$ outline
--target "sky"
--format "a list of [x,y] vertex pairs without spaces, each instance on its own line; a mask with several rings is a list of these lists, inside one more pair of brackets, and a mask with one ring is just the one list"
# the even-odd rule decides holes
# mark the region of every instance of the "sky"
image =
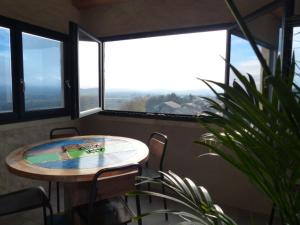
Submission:
[[[220,31],[215,31],[185,34],[107,42],[105,44],[105,56],[104,60],[105,80],[105,86],[108,91],[115,90],[152,91],[171,91],[175,92],[186,91],[198,91],[209,90],[204,84],[196,78],[209,79],[220,82],[224,82],[225,68],[224,60],[226,49],[226,31],[222,30]],[[27,85],[38,86],[56,87],[61,85],[61,65],[62,59],[61,48],[61,43],[57,41],[28,34],[23,35],[25,71],[25,77]],[[231,63],[244,73],[249,73],[254,75],[259,87],[260,77],[260,66],[256,57],[248,42],[245,40],[236,36],[232,36]],[[98,52],[91,42],[81,42],[80,47],[81,55],[79,72],[84,75],[79,77],[82,88],[92,88],[97,87],[98,81],[97,70],[98,60]],[[1,85],[5,84],[9,88],[6,90],[11,91],[10,53],[9,30],[0,26],[0,59],[5,60],[5,75],[0,68]],[[300,59],[300,33],[294,36],[294,43],[293,48],[295,52],[296,59]],[[300,28],[294,28],[294,34],[300,32]],[[231,82],[235,78],[232,75]],[[300,78],[296,79],[300,84]]]
[[1,61],[0,66],[3,68],[0,68],[0,78],[1,82],[0,86],[4,86],[3,85],[7,86],[11,86],[11,63],[10,56],[11,58],[10,51],[10,41],[9,36],[10,38],[10,33],[9,29],[4,28],[0,27],[0,60],[2,60],[2,63]]
[[78,57],[79,67],[79,76],[80,88],[82,89],[97,88],[99,85],[99,50],[98,52],[99,47],[97,42],[85,41],[80,41],[79,44],[78,53],[79,59]]
[[[45,86],[50,87],[56,87],[61,86],[62,77],[61,76],[61,72],[63,59],[61,50],[62,44],[61,42],[37,36],[29,34],[23,33],[22,39],[23,41],[24,77],[27,86],[37,86],[41,87]],[[6,86],[10,86],[11,82],[11,56],[10,47],[9,30],[5,28],[0,27],[0,58],[5,61],[5,72],[0,74],[1,80],[1,85],[5,84]]]
[[[46,91],[53,91],[48,93],[52,95],[55,88],[55,93],[58,97],[63,95],[62,74],[63,66],[62,43],[58,41],[53,40],[25,33],[22,33],[23,49],[23,66],[25,85],[25,102],[27,105],[27,100],[32,101],[28,96],[35,95],[36,98],[40,98],[40,94],[42,94]],[[0,88],[3,88],[0,93],[5,96],[5,101],[11,104],[12,98],[12,81],[10,39],[10,33],[9,29],[0,27]]]
[[[231,56],[230,60],[232,65],[236,67],[242,74],[246,74],[248,73],[253,76],[254,79],[258,89],[259,87],[260,89],[261,79],[261,67],[259,62],[253,50],[248,41],[244,39],[234,35],[232,35],[231,38]],[[236,78],[233,72],[231,72],[230,75],[230,83],[231,85]]]
[[25,83],[27,87],[61,87],[62,77],[62,65],[63,61],[62,54],[62,43],[58,41],[41,37],[39,36],[23,33],[22,37],[23,43],[23,55],[24,77]]
[[[104,62],[105,84],[106,90],[113,90],[156,91],[170,91],[174,92],[187,91],[199,91],[208,90],[207,86],[196,78],[197,77],[216,81],[220,82],[224,82],[225,74],[225,64],[223,58],[226,53],[226,31],[222,30],[220,31],[215,31],[137,39],[108,42],[105,43],[105,55]],[[60,42],[24,33],[23,36],[25,75],[25,80],[27,85],[36,86],[41,86],[56,87],[61,85],[61,55]],[[80,56],[79,61],[80,87],[84,89],[97,87],[98,81],[98,55],[96,43],[81,41],[79,47]],[[255,74],[259,74],[259,66],[255,56],[247,41],[237,37],[232,37],[232,50],[235,52],[232,55],[232,63],[244,72],[246,71]],[[0,55],[5,55],[9,58],[9,30],[1,28],[0,33],[1,43],[7,43],[6,46],[0,45]],[[7,76],[6,82],[10,84],[10,76]]]
[[176,91],[197,90],[208,90],[205,84],[198,80],[197,77],[222,82],[224,82],[225,69],[225,64],[222,57],[225,57],[226,47],[226,31],[217,31],[165,36],[127,40],[109,42],[105,42],[104,70],[105,88],[109,90],[161,91],[162,90]]

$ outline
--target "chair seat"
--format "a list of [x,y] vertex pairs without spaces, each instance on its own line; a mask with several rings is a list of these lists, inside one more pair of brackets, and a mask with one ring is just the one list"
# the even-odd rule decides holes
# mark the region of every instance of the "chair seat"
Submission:
[[144,167],[142,167],[142,176],[156,179],[157,178],[161,178],[161,174],[157,171],[150,168]]
[[0,216],[18,212],[26,210],[28,210],[41,207],[46,204],[47,204],[47,199],[46,195],[44,191],[41,187],[32,187],[34,188],[29,188],[14,192],[8,193],[9,194],[0,195]]
[[[114,198],[100,201],[94,204],[93,213],[94,214],[90,217],[93,218],[90,225],[114,225],[125,224],[130,222],[132,217],[133,217],[133,214],[126,204],[124,200],[120,197],[116,197]],[[88,220],[88,205],[84,205],[77,208],[77,211],[82,221],[87,224]]]

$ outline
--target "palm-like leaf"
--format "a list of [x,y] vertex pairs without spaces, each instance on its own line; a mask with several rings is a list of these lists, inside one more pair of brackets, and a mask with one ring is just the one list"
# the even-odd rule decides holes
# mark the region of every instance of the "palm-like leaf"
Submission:
[[[229,65],[239,81],[231,87],[221,83],[204,80],[213,90],[211,83],[221,88],[225,94],[216,94],[217,101],[213,100],[208,100],[212,107],[222,113],[206,112],[199,117],[199,121],[210,133],[202,136],[198,143],[208,148],[222,157],[241,171],[273,201],[278,208],[283,221],[287,224],[300,224],[299,214],[300,210],[300,197],[297,185],[300,175],[300,106],[298,93],[300,89],[293,81],[295,70],[295,60],[293,57],[293,62],[288,74],[282,74],[280,61],[278,60],[274,74],[272,74],[265,61],[258,50],[252,36],[247,27],[244,23],[237,9],[231,0],[225,0],[233,13],[246,37],[247,37],[256,54],[263,68],[264,80],[264,88],[271,91],[271,95],[267,95],[268,91],[259,92],[256,87],[251,75],[246,76],[242,74],[233,66]],[[230,151],[224,151],[225,148]]]
[[136,219],[149,215],[154,214],[158,214],[167,213],[178,216],[183,219],[183,222],[179,224],[184,224],[219,225],[234,225],[236,224],[231,218],[226,215],[218,205],[214,204],[208,192],[205,188],[201,186],[197,186],[193,181],[188,178],[182,178],[170,171],[167,173],[161,172],[163,179],[155,179],[144,177],[139,177],[139,183],[136,185],[140,185],[145,183],[149,183],[162,185],[169,189],[172,194],[171,195],[167,195],[159,193],[147,191],[132,191],[126,194],[129,195],[149,195],[162,198],[175,202],[180,205],[187,209],[186,211],[164,210],[157,210],[144,214],[139,217],[136,217]]

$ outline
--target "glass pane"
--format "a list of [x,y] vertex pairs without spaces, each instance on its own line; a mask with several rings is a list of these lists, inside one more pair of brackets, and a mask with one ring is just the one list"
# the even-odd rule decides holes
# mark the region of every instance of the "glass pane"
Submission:
[[23,62],[24,70],[25,92],[25,111],[42,110],[60,108],[64,108],[63,69],[63,44],[62,42],[25,33],[22,33],[23,43]]
[[[248,74],[252,75],[255,81],[256,85],[259,90],[262,90],[262,68],[251,46],[248,41],[240,37],[233,35],[231,35],[231,53],[230,60],[231,64],[237,68],[243,75],[247,76],[247,74]],[[259,48],[262,53],[264,57],[268,62],[270,51],[266,48],[259,46]],[[229,84],[232,85],[234,80],[236,80],[236,78],[235,74],[234,74],[231,69],[229,79]]]
[[105,80],[105,109],[112,110],[175,114],[192,115],[196,115],[205,110],[212,110],[209,104],[200,97],[205,96],[214,97],[214,95],[204,83],[196,78],[208,79],[220,82],[224,82],[225,72],[225,64],[222,57],[225,57],[226,47],[226,30],[216,31],[194,33],[127,40],[107,42],[105,44],[104,76]]
[[12,81],[11,60],[11,53],[10,34],[10,30],[6,28],[0,27],[0,82],[0,113],[8,112],[12,112],[13,110],[12,89]]
[[79,107],[80,113],[86,111],[95,109],[99,109],[99,43],[93,40],[82,32],[79,32],[78,56],[79,76]]
[[296,61],[295,74],[294,81],[299,87],[300,85],[300,27],[295,27],[293,31],[293,51],[295,55],[295,63]]

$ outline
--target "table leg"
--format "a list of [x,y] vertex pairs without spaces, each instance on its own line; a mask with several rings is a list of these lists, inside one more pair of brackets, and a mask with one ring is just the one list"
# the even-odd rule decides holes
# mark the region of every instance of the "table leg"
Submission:
[[73,208],[79,205],[76,203],[77,197],[75,197],[79,195],[76,183],[65,183],[63,184],[64,192],[64,204],[65,214],[66,220],[67,220],[69,225],[81,225],[79,216],[75,213],[74,212]]

